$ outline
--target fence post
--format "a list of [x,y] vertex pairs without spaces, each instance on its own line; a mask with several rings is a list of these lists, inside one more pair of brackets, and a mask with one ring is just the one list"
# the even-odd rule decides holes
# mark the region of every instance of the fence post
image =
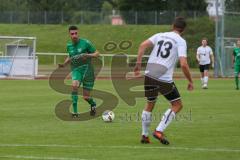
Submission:
[[194,20],[196,20],[197,16],[196,11],[194,11]]
[[64,22],[64,14],[62,10],[61,12],[61,24],[65,23]]
[[56,59],[57,55],[54,55],[54,65],[56,65]]
[[13,21],[13,11],[10,11],[10,22],[12,25]]
[[175,12],[174,10],[174,20],[176,18],[177,14],[176,10]]
[[105,65],[105,58],[104,57],[106,56],[102,56],[102,64],[103,68]]
[[157,25],[157,11],[155,11],[155,25]]
[[105,24],[104,19],[104,15],[102,10],[101,13],[101,20],[100,24]]
[[47,11],[44,11],[44,24],[47,24]]
[[138,24],[138,13],[139,12],[135,11],[135,24]]
[[129,58],[131,57],[127,56],[127,65],[129,65]]
[[83,11],[81,11],[80,16],[80,23],[83,24]]
[[28,10],[27,15],[27,19],[29,25],[30,23],[30,11]]

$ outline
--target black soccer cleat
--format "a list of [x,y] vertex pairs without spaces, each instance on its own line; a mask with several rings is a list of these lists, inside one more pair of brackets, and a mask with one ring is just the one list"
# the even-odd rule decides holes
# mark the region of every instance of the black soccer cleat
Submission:
[[159,140],[162,144],[167,145],[171,144],[169,142],[165,137],[163,133],[158,131],[154,131],[153,133],[153,137]]
[[72,118],[77,118],[81,115],[79,113],[72,113]]
[[144,135],[143,134],[140,142],[143,144],[149,144],[150,142],[150,141],[149,137],[148,137]]
[[96,114],[96,106],[91,106],[90,109],[90,116],[95,116]]

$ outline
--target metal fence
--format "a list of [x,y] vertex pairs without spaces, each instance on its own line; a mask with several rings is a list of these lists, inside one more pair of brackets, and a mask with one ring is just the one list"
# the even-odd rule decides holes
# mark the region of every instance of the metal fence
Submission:
[[[68,57],[68,53],[49,53],[37,52],[36,54],[40,60],[41,62],[41,58],[51,57],[54,59],[50,59],[50,62],[46,64],[50,64],[57,65],[57,63],[61,63],[64,61],[62,59],[61,62],[59,62],[59,59],[62,58],[66,58],[67,55]],[[117,55],[115,54],[101,54],[100,56],[102,61],[103,67],[105,66],[109,66],[110,64],[110,62],[113,56]],[[137,55],[130,55],[126,54],[127,58],[127,63],[130,63],[131,61],[131,59],[136,59],[137,57]],[[144,58],[148,58],[150,56],[148,55],[143,55]],[[118,57],[122,57],[120,56],[118,55]]]
[[215,38],[216,42],[215,55],[216,59],[215,76],[218,77],[230,77],[234,75],[233,68],[232,58],[233,48],[237,46],[236,45],[237,39],[239,39],[240,31],[240,12],[230,9],[234,7],[232,6],[225,6],[224,0],[218,0],[219,3],[222,3],[223,9],[224,7],[223,13],[221,16],[220,14],[215,18],[216,24],[216,36]]
[[129,24],[154,24],[152,25],[160,24],[171,24],[172,20],[177,16],[184,16],[184,17],[196,19],[197,17],[206,16],[208,15],[207,12],[197,11],[184,11],[180,12],[174,11],[100,11],[102,12],[94,11],[71,11],[67,12],[61,11],[0,11],[0,23],[19,24],[62,24],[66,23],[79,24],[111,24],[113,15],[120,15],[123,19],[124,23]]

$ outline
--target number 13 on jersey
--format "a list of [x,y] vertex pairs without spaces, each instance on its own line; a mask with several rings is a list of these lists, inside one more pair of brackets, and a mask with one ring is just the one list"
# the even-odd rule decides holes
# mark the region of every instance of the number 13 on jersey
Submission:
[[173,46],[173,45],[170,41],[166,41],[162,40],[158,42],[159,47],[157,53],[157,55],[155,56],[159,57],[159,55],[163,58],[167,58],[170,54],[171,50]]

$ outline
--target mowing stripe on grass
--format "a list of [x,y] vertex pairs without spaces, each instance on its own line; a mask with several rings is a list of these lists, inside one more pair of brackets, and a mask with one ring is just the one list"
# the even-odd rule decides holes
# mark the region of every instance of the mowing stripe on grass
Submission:
[[95,149],[98,148],[107,149],[105,148],[112,149],[158,149],[177,150],[184,150],[193,151],[212,152],[225,152],[240,153],[240,149],[219,148],[200,148],[176,147],[158,146],[134,146],[128,145],[110,146],[105,146],[87,145],[70,145],[52,144],[0,144],[0,147],[42,147],[61,148],[86,148],[91,149],[91,148]]
[[0,155],[0,158],[5,158],[20,159],[29,159],[44,160],[89,160],[91,159],[87,159],[71,158],[55,157],[43,157],[31,156],[15,155]]

